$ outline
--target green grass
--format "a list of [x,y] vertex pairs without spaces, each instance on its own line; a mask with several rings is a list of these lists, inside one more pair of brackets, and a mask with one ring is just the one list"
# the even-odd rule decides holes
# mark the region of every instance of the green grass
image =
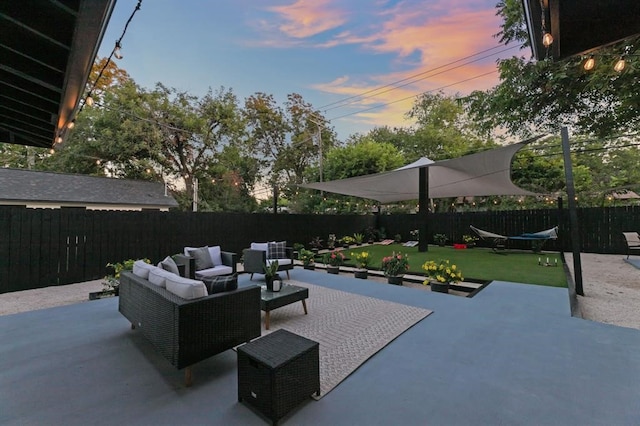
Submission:
[[[361,251],[368,251],[371,257],[370,269],[380,269],[381,261],[383,257],[399,252],[409,255],[410,273],[419,274],[423,273],[421,266],[426,260],[448,260],[460,268],[465,279],[488,280],[497,280],[560,287],[567,287],[566,280],[559,253],[550,253],[536,254],[532,252],[509,250],[502,251],[498,254],[489,249],[481,248],[458,250],[448,247],[441,247],[430,245],[427,252],[418,252],[418,247],[405,247],[400,244],[393,244],[386,246],[375,244],[359,248],[345,249],[348,258],[352,257],[347,253],[355,253]],[[538,265],[539,256],[545,263],[548,256],[550,264],[554,264],[557,258],[558,267],[547,267]],[[346,265],[353,266],[353,262],[347,261]]]

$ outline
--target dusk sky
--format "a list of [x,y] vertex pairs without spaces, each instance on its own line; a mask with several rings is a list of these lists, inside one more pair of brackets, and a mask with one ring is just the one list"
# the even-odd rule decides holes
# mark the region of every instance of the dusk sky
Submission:
[[[288,93],[298,93],[328,118],[342,141],[355,132],[365,133],[376,126],[406,126],[411,124],[402,116],[409,110],[416,95],[424,92],[441,90],[449,94],[467,94],[472,91],[488,89],[498,83],[496,59],[530,54],[514,45],[501,46],[493,35],[500,30],[501,19],[496,16],[496,0],[222,0],[145,0],[131,22],[122,42],[123,59],[116,62],[140,85],[151,90],[156,82],[202,97],[208,89],[231,88],[243,105],[245,97],[257,92],[271,93],[282,107]],[[109,56],[138,0],[118,0],[98,56]]]

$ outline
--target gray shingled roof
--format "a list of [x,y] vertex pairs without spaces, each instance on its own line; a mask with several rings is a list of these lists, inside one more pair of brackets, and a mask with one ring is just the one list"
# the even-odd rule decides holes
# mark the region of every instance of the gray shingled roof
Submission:
[[178,204],[173,197],[164,195],[164,187],[162,183],[90,176],[86,175],[58,173],[6,168],[0,168],[0,201],[16,201],[18,205],[26,202],[81,203],[86,205],[99,204],[128,205],[135,205],[143,207],[177,207]]

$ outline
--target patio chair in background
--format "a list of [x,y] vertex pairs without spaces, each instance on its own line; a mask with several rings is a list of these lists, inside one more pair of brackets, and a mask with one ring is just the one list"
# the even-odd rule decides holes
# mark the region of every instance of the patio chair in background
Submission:
[[186,256],[189,262],[187,273],[188,277],[194,279],[200,279],[208,277],[234,275],[237,271],[237,257],[236,253],[229,252],[221,250],[220,246],[205,246],[203,247],[184,247],[184,256]]
[[623,232],[624,237],[627,245],[627,258],[628,260],[630,255],[632,250],[640,251],[640,234],[636,232]]
[[293,247],[287,247],[285,241],[280,242],[252,243],[249,249],[243,250],[243,257],[244,271],[251,274],[250,279],[252,279],[254,273],[263,274],[265,273],[264,267],[274,261],[278,261],[278,271],[285,271],[289,280],[289,270],[294,268]]

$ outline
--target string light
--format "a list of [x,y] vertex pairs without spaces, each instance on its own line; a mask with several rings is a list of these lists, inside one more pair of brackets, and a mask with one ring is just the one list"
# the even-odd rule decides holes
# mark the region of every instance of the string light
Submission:
[[67,124],[67,128],[70,130],[74,128],[75,126],[75,119],[71,121]]
[[584,70],[588,71],[592,70],[595,66],[595,60],[593,56],[590,56],[585,62],[583,66]]
[[113,52],[113,54],[115,57],[115,58],[119,60],[123,58],[123,56],[121,52],[121,46],[119,41],[116,41],[115,48]]
[[541,31],[543,35],[542,40],[543,46],[548,49],[554,41],[553,37],[549,31],[548,33],[546,22],[547,22],[548,8],[548,0],[540,0],[541,12]]
[[614,70],[617,72],[621,72],[625,69],[626,63],[624,56],[621,56],[615,64],[614,66]]
[[121,51],[122,44],[121,43],[124,36],[130,23],[134,16],[141,7],[142,0],[138,0],[138,2],[134,10],[127,21],[124,28],[120,38],[116,40],[115,46],[104,65],[98,74],[90,89],[89,93],[85,99],[85,104],[79,109],[81,111],[83,106],[85,105],[91,107],[93,104],[92,92],[96,87],[98,82],[111,61],[111,58],[115,56],[117,60],[123,58]]

